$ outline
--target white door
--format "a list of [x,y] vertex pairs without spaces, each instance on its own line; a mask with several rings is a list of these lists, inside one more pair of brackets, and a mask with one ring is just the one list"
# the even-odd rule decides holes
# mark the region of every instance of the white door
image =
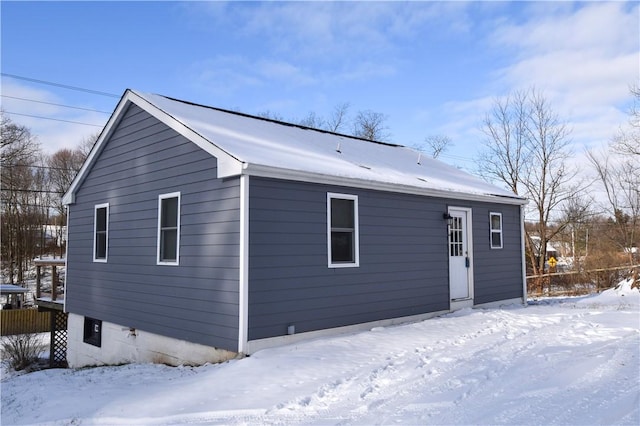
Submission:
[[449,259],[450,295],[453,310],[461,307],[473,305],[472,271],[471,232],[470,226],[471,220],[471,209],[459,208],[450,207],[449,212],[450,217],[448,229],[449,233],[448,243]]

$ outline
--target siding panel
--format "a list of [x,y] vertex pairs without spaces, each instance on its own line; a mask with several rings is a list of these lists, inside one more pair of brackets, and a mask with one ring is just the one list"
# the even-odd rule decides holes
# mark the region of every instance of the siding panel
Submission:
[[[239,179],[215,179],[217,160],[136,106],[131,106],[109,139],[76,195],[76,203],[70,206],[70,222],[67,280],[67,309],[71,312],[180,339],[237,351],[238,319],[239,235]],[[158,195],[176,191],[181,191],[181,217],[180,266],[156,265]],[[94,204],[105,203],[110,204],[108,263],[93,263],[92,258]]]
[[[297,332],[302,332],[448,309],[449,305],[446,241],[446,227],[442,226],[442,213],[446,207],[444,200],[306,183],[254,178],[250,182],[250,231],[249,340],[286,334],[288,324],[295,324]],[[327,268],[326,192],[359,195],[360,268]]]
[[[288,325],[295,325],[297,333],[449,309],[447,227],[441,216],[448,206],[470,207],[473,213],[473,225],[475,303],[483,303],[522,296],[522,286],[519,207],[505,205],[442,199],[332,186],[252,177],[250,181],[249,306],[249,340],[285,335]],[[356,268],[327,268],[326,192],[358,195],[359,211],[360,266]],[[489,215],[490,210],[503,213],[504,249],[490,250]]]
[[[520,214],[520,206],[479,203],[473,207],[474,244],[475,303],[479,304],[514,298],[523,297],[522,276],[522,253],[520,235],[521,231]],[[491,249],[490,238],[490,221],[489,216],[490,212],[502,213],[503,229],[503,249]]]

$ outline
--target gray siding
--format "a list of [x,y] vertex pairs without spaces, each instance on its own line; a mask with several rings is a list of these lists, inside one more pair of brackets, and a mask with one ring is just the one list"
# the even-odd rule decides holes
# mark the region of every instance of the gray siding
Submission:
[[[250,183],[249,340],[286,334],[288,324],[295,324],[296,333],[449,309],[449,298],[446,235],[442,214],[447,208],[444,200],[390,193],[297,182],[251,178]],[[327,268],[326,192],[346,193],[359,196],[360,246],[360,268]]]
[[[474,258],[475,289],[474,302],[478,304],[522,297],[523,293],[522,280],[522,263],[520,206],[478,203],[473,206]],[[503,229],[503,249],[491,249],[490,238],[490,212],[502,213]]]
[[[176,338],[237,351],[238,321],[239,231],[239,179],[216,180],[216,159],[136,106],[131,106],[114,131],[76,195],[76,203],[70,206],[66,307],[70,312]],[[181,191],[181,219],[180,266],[156,265],[158,195]],[[94,204],[109,203],[108,263],[92,262]]]
[[[449,309],[447,228],[442,216],[449,205],[472,208],[475,266],[475,304],[522,296],[522,286],[519,207],[425,197],[307,183],[265,179],[252,177],[250,183],[249,340],[285,335],[289,324],[295,325],[297,333]],[[327,238],[326,195],[328,191],[359,196],[360,244],[360,266],[356,268],[327,268]],[[489,235],[489,210],[503,213],[504,249],[491,251]]]

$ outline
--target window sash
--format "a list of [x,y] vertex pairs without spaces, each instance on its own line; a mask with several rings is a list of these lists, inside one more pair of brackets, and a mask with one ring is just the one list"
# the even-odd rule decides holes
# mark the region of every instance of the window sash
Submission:
[[83,342],[94,346],[101,347],[101,341],[102,321],[93,318],[85,317],[84,319]]
[[328,266],[333,268],[338,267],[355,267],[359,266],[358,197],[353,195],[328,193],[327,196],[328,254]]
[[157,263],[167,265],[179,265],[180,227],[180,192],[175,193],[165,194],[159,195],[158,208],[158,232]]
[[108,257],[108,233],[109,203],[94,205],[94,233],[93,256],[93,262],[106,262]]
[[502,222],[502,213],[490,212],[490,241],[492,249],[499,249],[503,248],[503,238],[502,231],[503,227]]

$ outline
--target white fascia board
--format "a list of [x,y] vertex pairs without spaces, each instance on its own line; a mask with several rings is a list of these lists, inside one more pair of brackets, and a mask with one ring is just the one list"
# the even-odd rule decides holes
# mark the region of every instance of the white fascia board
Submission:
[[129,91],[129,99],[160,121],[194,143],[199,147],[213,156],[217,159],[218,174],[218,178],[237,176],[241,174],[243,167],[243,162],[214,144],[214,142],[207,139],[168,113],[151,103],[143,97],[132,91]]
[[86,174],[95,161],[98,154],[101,150],[104,143],[108,138],[122,117],[122,112],[125,108],[127,104],[127,96],[130,90],[127,90],[123,96],[97,139],[79,171],[72,182],[69,188],[62,198],[63,205],[69,205],[75,203],[75,194],[78,187],[84,179]]
[[151,103],[143,97],[132,91],[127,89],[93,147],[80,170],[62,199],[64,205],[74,204],[76,191],[95,161],[103,146],[117,126],[128,106],[132,103],[137,105],[151,115],[169,127],[185,137],[216,158],[218,167],[217,173],[220,178],[240,175],[244,164],[238,159],[215,145],[180,121]]
[[450,199],[486,202],[514,205],[524,205],[528,203],[527,199],[518,198],[515,194],[513,198],[499,195],[469,193],[436,189],[361,179],[356,178],[344,177],[301,171],[285,169],[253,164],[244,164],[243,174],[253,176],[299,181],[311,183],[327,184],[348,187],[400,193]]

